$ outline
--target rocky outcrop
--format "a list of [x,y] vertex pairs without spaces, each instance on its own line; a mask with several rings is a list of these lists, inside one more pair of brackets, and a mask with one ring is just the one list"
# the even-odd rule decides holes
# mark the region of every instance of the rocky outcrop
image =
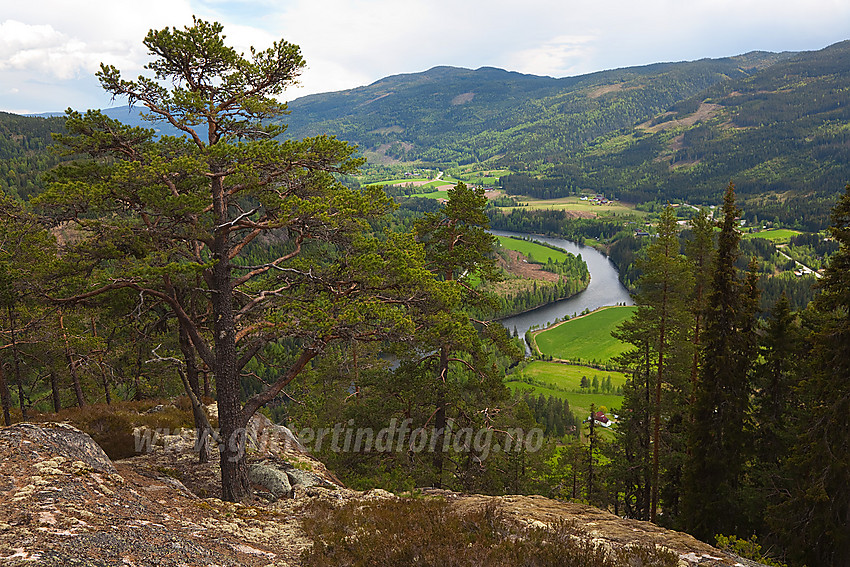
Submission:
[[290,508],[281,507],[260,509],[249,504],[231,504],[213,498],[201,499],[189,492],[176,476],[181,474],[179,468],[147,468],[143,462],[123,461],[114,466],[89,436],[69,426],[41,426],[20,424],[0,430],[0,459],[3,473],[0,477],[0,566],[136,565],[182,566],[186,565],[253,566],[296,566],[298,556],[308,543],[296,520],[295,503],[289,499]]
[[[140,456],[112,463],[89,436],[69,426],[20,424],[0,430],[0,565],[18,566],[29,565],[137,565],[294,566],[311,542],[302,528],[302,519],[311,503],[327,502],[334,506],[350,501],[361,502],[397,498],[386,491],[375,490],[364,493],[346,489],[324,477],[320,469],[306,470],[315,459],[305,457],[298,467],[283,459],[284,453],[254,448],[251,481],[271,496],[235,505],[209,496],[216,494],[217,462],[199,464],[188,441],[182,451],[162,448]],[[440,490],[424,490],[428,496],[445,499],[460,511],[494,505],[504,517],[521,526],[549,528],[567,520],[590,536],[595,544],[619,548],[637,544],[663,547],[678,555],[680,566],[731,567],[757,565],[729,555],[682,533],[669,531],[649,523],[624,519],[593,507],[535,496],[488,496],[459,494]]]
[[90,436],[69,425],[63,424],[53,424],[39,425],[23,423],[0,431],[0,446],[11,447],[17,446],[22,456],[28,453],[32,462],[49,462],[40,458],[44,455],[49,455],[58,463],[67,461],[80,463],[86,468],[103,473],[116,473],[115,467],[101,447],[94,443]]

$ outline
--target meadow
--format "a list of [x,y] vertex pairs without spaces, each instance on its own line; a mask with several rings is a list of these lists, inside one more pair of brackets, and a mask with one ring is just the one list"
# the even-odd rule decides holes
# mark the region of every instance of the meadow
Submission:
[[[589,413],[591,404],[608,412],[620,408],[624,396],[616,393],[618,388],[622,388],[627,378],[623,372],[601,370],[587,366],[539,361],[534,361],[520,371],[506,377],[506,385],[513,391],[525,392],[529,391],[537,395],[551,396],[569,401],[571,410],[577,415]],[[582,376],[592,385],[594,377],[601,386],[595,394],[593,388],[581,388]],[[603,392],[601,385],[606,382],[610,378],[612,393]]]
[[773,229],[759,232],[749,233],[744,233],[743,236],[744,239],[760,238],[767,239],[776,244],[786,243],[790,241],[791,238],[803,233],[798,231],[789,229]]
[[448,199],[448,190],[440,190],[424,193],[420,193],[409,195],[412,197],[416,197],[432,199]]
[[[582,200],[577,196],[573,196],[551,199],[540,199],[524,196],[515,196],[524,209],[545,209],[573,211],[586,216],[604,216],[630,214],[641,217],[649,215],[649,213],[635,209],[633,205],[616,201],[601,205],[588,200]],[[509,211],[520,207],[503,207],[502,210]]]
[[497,236],[498,240],[503,248],[516,251],[524,255],[531,261],[545,264],[548,258],[558,262],[563,262],[568,256],[566,252],[552,248],[530,241],[512,237],[502,236]]
[[618,325],[630,317],[637,307],[631,306],[604,307],[586,315],[571,319],[544,330],[531,333],[532,349],[540,354],[562,360],[604,363],[628,349],[627,345],[614,338],[611,333]]

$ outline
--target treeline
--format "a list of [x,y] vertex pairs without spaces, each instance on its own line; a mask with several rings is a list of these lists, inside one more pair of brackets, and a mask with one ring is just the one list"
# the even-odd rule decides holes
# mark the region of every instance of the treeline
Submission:
[[582,418],[574,415],[570,408],[568,400],[557,398],[551,395],[547,397],[542,394],[536,396],[530,392],[524,392],[519,397],[531,410],[536,421],[544,427],[544,436],[562,438],[566,435],[574,437],[580,437]]
[[[787,296],[793,309],[803,309],[817,296],[816,278],[812,275],[797,276],[793,273],[796,265],[794,260],[809,260],[813,269],[819,269],[837,249],[837,242],[823,239],[816,234],[803,234],[792,238],[783,251],[794,259],[790,260],[781,254],[774,243],[767,239],[757,238],[743,239],[740,244],[740,255],[735,264],[740,269],[746,269],[752,259],[756,259],[759,277],[760,301],[760,316],[764,317],[783,293]],[[635,235],[630,231],[621,230],[613,235],[614,240],[607,248],[608,256],[617,267],[620,280],[628,290],[637,291],[637,283],[643,272],[638,261],[642,250],[652,241],[652,237]],[[552,229],[548,234],[573,239],[582,237],[587,233],[605,235],[604,230],[594,231],[581,225],[594,222],[578,219],[570,219],[561,211],[523,211],[512,212],[513,226],[525,226]],[[685,250],[686,243],[692,236],[691,230],[687,228],[679,233],[680,250]],[[607,231],[623,226],[609,221]],[[498,216],[493,224],[500,225]]]
[[496,209],[488,209],[488,216],[493,229],[530,234],[540,234],[565,238],[582,244],[586,238],[593,238],[599,240],[606,240],[628,231],[626,221],[613,218],[591,219],[573,218],[564,210],[537,210],[515,209],[506,214]]
[[[508,280],[519,279],[524,283],[523,289],[498,293],[498,306],[493,313],[494,317],[499,318],[513,315],[572,296],[586,288],[590,280],[590,275],[586,264],[580,254],[566,253],[564,260],[554,260],[548,256],[546,263],[539,263],[532,257],[528,257],[527,262],[538,264],[543,270],[559,276],[557,281],[549,281],[541,279],[525,279],[506,272],[503,277]],[[496,253],[505,254],[503,249],[499,249]],[[549,246],[544,243],[537,243],[543,246]]]
[[501,307],[495,311],[494,317],[505,317],[520,313],[572,296],[586,288],[590,280],[585,266],[584,275],[562,275],[557,282],[549,282],[542,280],[533,280],[530,289],[524,289],[514,293],[510,293],[499,296]]
[[548,176],[544,178],[540,178],[524,173],[517,173],[500,177],[501,186],[507,195],[522,195],[529,196],[541,199],[551,199],[571,195],[577,193],[577,187],[568,179]]

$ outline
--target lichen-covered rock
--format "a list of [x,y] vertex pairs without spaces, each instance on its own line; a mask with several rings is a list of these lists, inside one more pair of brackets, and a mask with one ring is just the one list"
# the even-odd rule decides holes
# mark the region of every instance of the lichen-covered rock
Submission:
[[260,452],[300,454],[307,454],[308,452],[289,428],[274,423],[263,415],[258,413],[253,415],[249,421],[247,428],[248,437],[254,449]]
[[335,484],[310,471],[303,470],[292,467],[285,469],[293,488],[298,488],[303,489],[315,486],[330,489],[340,488]]
[[0,430],[0,453],[13,449],[26,452],[30,451],[33,462],[45,462],[38,457],[48,454],[52,457],[63,457],[66,461],[83,463],[95,471],[106,473],[116,473],[115,468],[111,461],[101,448],[90,436],[67,424],[55,423],[38,425],[26,423],[21,423]]
[[[66,426],[19,424],[0,430],[0,565],[13,567],[33,565],[65,567],[71,565],[157,565],[165,567],[195,565],[286,567],[297,564],[301,552],[309,544],[292,509],[285,506],[293,500],[281,501],[274,510],[210,499],[202,500],[190,493],[177,477],[182,475],[179,462],[160,461],[151,469],[144,465],[150,461],[129,459],[113,465],[91,438],[77,430]],[[161,456],[175,458],[175,453],[163,451]]]
[[[308,455],[301,462],[297,453],[252,454],[251,480],[277,498],[274,502],[258,499],[239,504],[199,496],[199,477],[209,493],[216,492],[218,462],[199,463],[188,442],[183,450],[157,450],[112,464],[90,437],[68,426],[21,424],[0,430],[0,565],[15,567],[26,565],[158,565],[163,567],[193,565],[286,567],[299,564],[300,554],[312,544],[301,524],[310,502],[334,506],[399,498],[380,489],[363,493],[336,486],[316,471],[303,470],[319,462]],[[455,493],[446,490],[422,489],[430,497],[446,499],[455,510],[493,506],[502,516],[522,526],[546,529],[567,521],[589,535],[595,545],[620,548],[638,545],[662,547],[675,553],[682,567],[732,567],[736,565],[757,565],[723,552],[682,533],[670,531],[650,523],[620,518],[606,511],[580,504],[553,500],[539,496],[488,496]],[[286,498],[287,483],[294,484],[297,498]],[[258,482],[263,474],[274,480]]]
[[250,466],[249,481],[264,488],[276,499],[292,497],[292,487],[287,473],[268,463],[257,463]]

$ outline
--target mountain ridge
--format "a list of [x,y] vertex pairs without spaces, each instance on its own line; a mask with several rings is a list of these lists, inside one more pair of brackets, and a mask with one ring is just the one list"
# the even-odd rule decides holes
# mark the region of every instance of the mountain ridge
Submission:
[[[824,228],[836,194],[850,178],[850,95],[841,87],[850,80],[850,40],[817,51],[781,52],[754,51],[730,57],[679,62],[662,62],[559,78],[532,75],[486,66],[474,70],[443,65],[420,72],[393,75],[354,89],[303,96],[290,101],[285,137],[296,138],[329,134],[357,145],[371,163],[418,163],[445,167],[477,163],[531,176],[521,184],[526,194],[536,195],[535,179],[555,197],[582,191],[597,192],[632,202],[682,200],[712,205],[731,179],[746,201],[747,214],[818,230]],[[16,137],[10,135],[9,148],[0,160],[17,159],[0,186],[23,197],[39,191],[31,173],[21,171],[21,150],[14,150]],[[153,127],[163,134],[175,134],[167,124],[146,122],[139,117],[139,108],[115,107],[103,112],[133,125]],[[26,175],[26,188],[15,186]]]

